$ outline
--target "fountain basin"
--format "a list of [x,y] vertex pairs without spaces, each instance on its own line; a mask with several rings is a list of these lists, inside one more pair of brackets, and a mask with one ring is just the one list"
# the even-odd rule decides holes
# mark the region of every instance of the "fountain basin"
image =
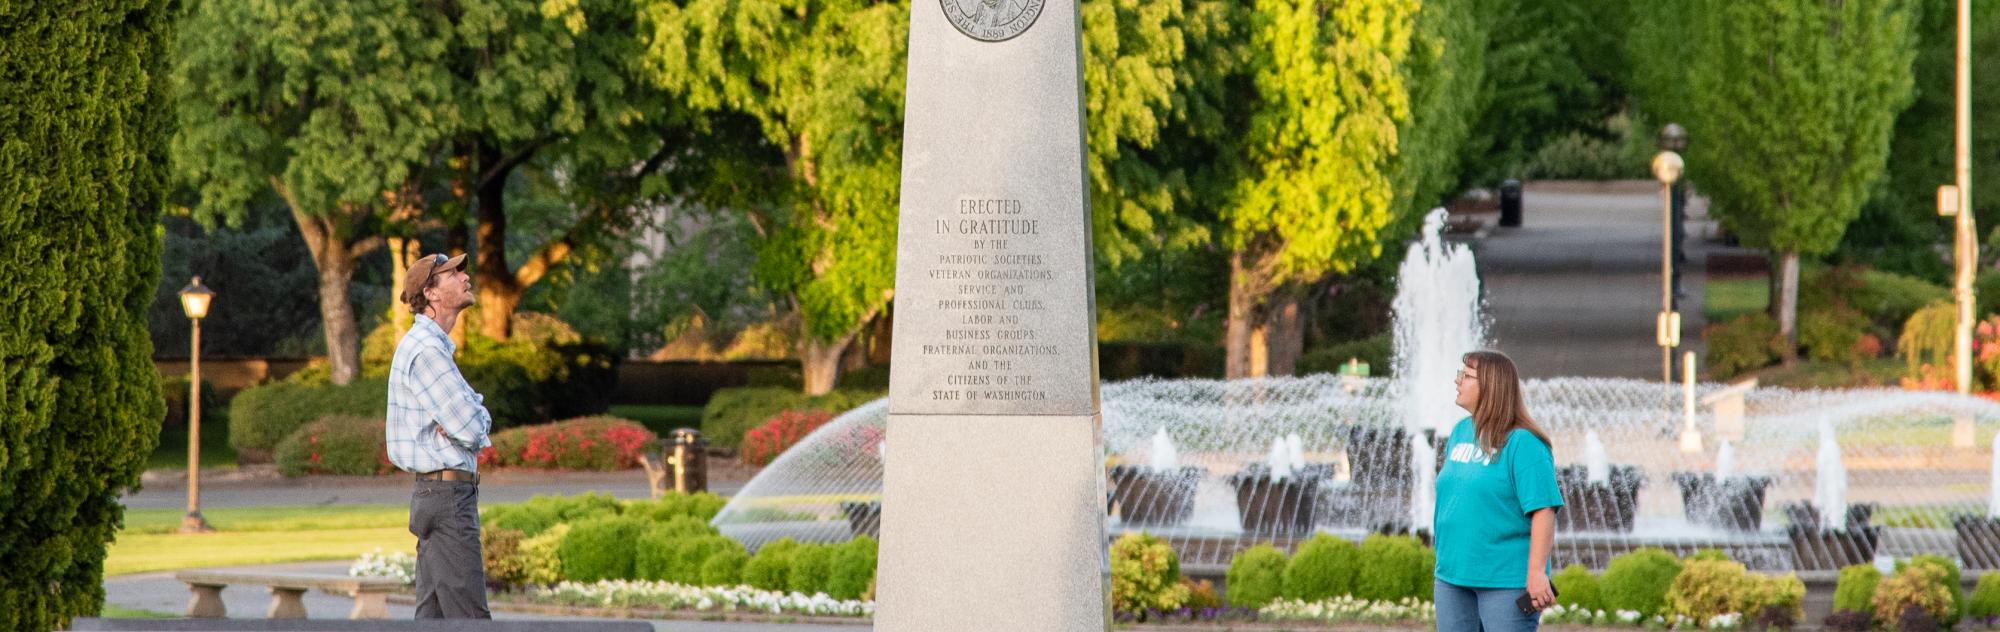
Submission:
[[1631,533],[1634,529],[1638,489],[1643,486],[1644,478],[1636,466],[1610,466],[1608,481],[1599,483],[1589,481],[1587,466],[1572,465],[1557,468],[1557,484],[1564,501],[1564,508],[1556,513],[1556,527],[1560,531]]
[[1301,534],[1312,532],[1319,503],[1320,488],[1331,476],[1331,467],[1324,465],[1310,465],[1283,477],[1275,477],[1269,468],[1261,464],[1253,464],[1229,478],[1229,482],[1236,492],[1236,503],[1243,532],[1256,535]]
[[1736,476],[1718,481],[1712,473],[1676,472],[1672,475],[1681,492],[1686,518],[1692,524],[1707,526],[1727,531],[1752,532],[1761,530],[1763,507],[1766,491],[1773,480],[1767,476]]
[[2000,570],[2000,518],[1971,514],[1954,514],[1951,519],[1956,536],[1956,548],[1964,568],[1970,570]]
[[1197,486],[1207,472],[1206,468],[1190,466],[1162,470],[1134,465],[1118,465],[1110,467],[1108,475],[1112,502],[1118,506],[1121,519],[1126,525],[1171,526],[1185,522],[1193,513]]
[[1849,506],[1842,524],[1836,526],[1827,524],[1817,507],[1809,503],[1785,503],[1782,508],[1788,519],[1786,532],[1794,547],[1796,568],[1801,571],[1836,571],[1849,565],[1872,563],[1881,540],[1882,528],[1868,525],[1877,506],[1873,503],[1862,503]]
[[851,536],[859,536],[864,535],[879,539],[881,501],[841,501],[840,506],[847,522]]

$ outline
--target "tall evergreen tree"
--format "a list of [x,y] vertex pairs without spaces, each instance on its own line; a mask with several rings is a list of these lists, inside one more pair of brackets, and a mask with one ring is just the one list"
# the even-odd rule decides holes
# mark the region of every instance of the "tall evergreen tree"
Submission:
[[101,610],[106,546],[123,522],[119,495],[137,486],[145,457],[153,449],[164,412],[145,322],[160,264],[156,228],[163,201],[165,135],[171,120],[162,79],[175,9],[172,0],[97,0],[63,3],[0,0],[0,102],[0,262],[0,356],[0,539],[0,630],[38,631],[66,627],[71,618]]
[[[1747,245],[1770,251],[1774,281],[1773,311],[1784,335],[1796,341],[1798,259],[1831,251],[1884,171],[1895,117],[1911,101],[1914,10],[1908,0],[1700,0],[1692,21],[1700,44],[1686,64],[1688,130],[1701,142],[1689,144],[1689,174],[1712,199],[1711,212]],[[1786,361],[1795,358],[1794,346],[1787,345]]]

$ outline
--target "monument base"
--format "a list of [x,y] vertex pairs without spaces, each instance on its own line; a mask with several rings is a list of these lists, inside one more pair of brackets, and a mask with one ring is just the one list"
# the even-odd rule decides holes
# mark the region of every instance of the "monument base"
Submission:
[[885,465],[874,630],[885,632],[936,632],[1103,631],[1109,629],[1109,587],[1105,524],[1104,460],[1098,416],[890,415],[887,424]]

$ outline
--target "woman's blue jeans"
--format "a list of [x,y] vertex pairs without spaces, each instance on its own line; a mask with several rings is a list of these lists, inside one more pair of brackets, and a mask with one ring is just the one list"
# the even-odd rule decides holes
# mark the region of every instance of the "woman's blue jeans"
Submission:
[[1435,579],[1434,601],[1438,632],[1534,632],[1538,627],[1540,614],[1523,614],[1515,602],[1526,593],[1525,588],[1474,588],[1462,587]]

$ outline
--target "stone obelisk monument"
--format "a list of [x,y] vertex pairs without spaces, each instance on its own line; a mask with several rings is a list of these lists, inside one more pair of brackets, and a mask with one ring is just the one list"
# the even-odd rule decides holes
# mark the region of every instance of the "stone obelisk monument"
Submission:
[[889,416],[877,594],[876,629],[884,632],[1104,630],[1108,627],[1104,475],[1098,388],[1077,0],[912,0]]

